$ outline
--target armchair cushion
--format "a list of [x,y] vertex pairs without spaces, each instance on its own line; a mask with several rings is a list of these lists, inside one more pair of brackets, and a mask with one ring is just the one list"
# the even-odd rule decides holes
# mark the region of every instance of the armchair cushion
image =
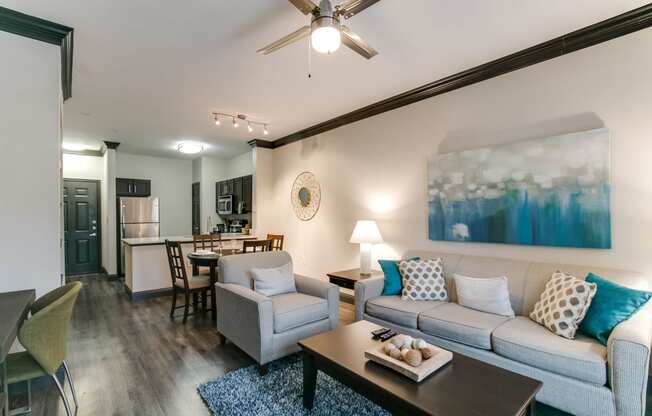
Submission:
[[281,333],[310,323],[329,318],[328,304],[325,299],[300,293],[287,293],[273,296],[270,297],[273,306],[274,320],[274,333]]
[[270,296],[287,293],[296,293],[295,281],[292,268],[292,263],[286,263],[288,264],[278,267],[261,269],[255,268],[251,270],[254,284],[254,290],[266,296]]

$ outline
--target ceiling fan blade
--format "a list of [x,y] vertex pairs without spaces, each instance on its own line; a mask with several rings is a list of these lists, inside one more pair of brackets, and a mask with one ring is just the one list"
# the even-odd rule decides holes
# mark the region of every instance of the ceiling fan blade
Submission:
[[370,59],[379,53],[369,45],[356,34],[350,30],[347,26],[342,25],[341,28],[342,39],[342,43],[354,51],[367,59]]
[[347,19],[348,19],[357,14],[381,0],[347,0],[343,2],[343,3],[336,7],[339,15],[343,15]]
[[299,40],[310,35],[310,26],[304,26],[297,30],[270,44],[256,51],[265,55],[266,55],[286,46]]
[[310,0],[289,0],[293,5],[303,13],[306,15],[310,14],[318,7]]

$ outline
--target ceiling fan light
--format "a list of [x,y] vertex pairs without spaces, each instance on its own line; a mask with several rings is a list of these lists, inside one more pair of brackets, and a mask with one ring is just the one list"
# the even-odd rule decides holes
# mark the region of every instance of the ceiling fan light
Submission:
[[337,27],[329,25],[322,25],[324,26],[313,27],[311,34],[311,43],[314,50],[320,53],[329,54],[338,50],[341,44],[341,35],[340,31]]

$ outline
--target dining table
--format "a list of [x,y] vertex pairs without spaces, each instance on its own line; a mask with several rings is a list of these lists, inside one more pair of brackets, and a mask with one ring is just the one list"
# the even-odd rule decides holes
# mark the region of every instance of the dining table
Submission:
[[216,292],[215,285],[217,281],[217,268],[220,257],[227,255],[231,255],[240,253],[240,250],[232,249],[224,249],[217,252],[213,252],[213,254],[200,254],[192,252],[187,255],[188,258],[192,266],[192,272],[193,276],[198,276],[200,267],[205,267],[209,268],[211,299],[211,317],[213,321],[217,321],[216,298]]
[[16,338],[23,321],[27,318],[31,304],[35,299],[35,289],[17,291],[0,293],[0,367],[1,365],[0,376],[2,379],[2,390],[0,393],[0,414],[4,416],[8,416],[8,394],[6,358]]

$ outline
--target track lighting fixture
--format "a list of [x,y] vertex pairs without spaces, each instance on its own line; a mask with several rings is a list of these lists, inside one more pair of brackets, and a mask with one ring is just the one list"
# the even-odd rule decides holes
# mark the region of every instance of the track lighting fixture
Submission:
[[258,126],[262,126],[262,131],[265,136],[269,135],[268,123],[259,121],[250,120],[247,115],[241,114],[232,114],[216,112],[212,112],[213,118],[215,126],[220,126],[221,124],[220,118],[231,118],[233,127],[238,129],[240,121],[246,121],[247,125],[247,129],[249,133],[254,133],[254,127],[258,125]]

